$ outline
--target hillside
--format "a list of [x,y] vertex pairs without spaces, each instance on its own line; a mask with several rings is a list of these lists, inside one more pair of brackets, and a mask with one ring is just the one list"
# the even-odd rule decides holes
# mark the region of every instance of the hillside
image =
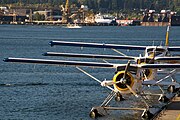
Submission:
[[[170,10],[178,12],[179,15],[180,11],[180,0],[68,0],[70,1],[70,5],[74,5],[79,7],[82,4],[86,5],[95,12],[121,12],[138,11],[142,9],[153,9],[157,11],[158,12],[163,9],[167,9],[166,10],[170,9]],[[31,6],[39,5],[46,6],[57,7],[63,4],[65,4],[66,0],[1,0],[0,2],[0,6],[6,5],[10,5],[12,6],[16,5]]]

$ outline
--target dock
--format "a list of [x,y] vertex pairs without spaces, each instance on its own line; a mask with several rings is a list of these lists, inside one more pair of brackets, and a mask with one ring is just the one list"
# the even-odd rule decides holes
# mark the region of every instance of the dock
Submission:
[[142,21],[141,26],[168,26],[169,22],[143,22]]
[[160,113],[154,120],[180,120],[180,96],[173,98],[171,103],[167,105],[167,107],[162,111]]

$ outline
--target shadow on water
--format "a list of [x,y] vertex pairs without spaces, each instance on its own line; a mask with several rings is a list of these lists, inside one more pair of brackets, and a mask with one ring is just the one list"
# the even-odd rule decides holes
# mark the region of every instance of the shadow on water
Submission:
[[13,87],[26,86],[41,86],[50,85],[47,83],[20,83],[16,84],[0,84],[1,87]]
[[91,83],[72,83],[74,82],[66,83],[37,83],[33,82],[35,83],[22,83],[8,84],[0,84],[0,87],[19,87],[24,86],[22,87],[27,86],[68,86],[66,85],[71,86],[84,86],[89,87],[94,86],[98,86],[98,85]]

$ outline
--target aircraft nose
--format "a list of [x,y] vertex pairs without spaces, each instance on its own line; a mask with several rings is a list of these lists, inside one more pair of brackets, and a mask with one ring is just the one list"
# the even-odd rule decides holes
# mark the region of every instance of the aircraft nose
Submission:
[[8,62],[9,60],[9,58],[4,58],[3,60],[4,62]]
[[47,53],[44,53],[41,55],[46,56],[47,56]]
[[51,47],[54,46],[53,41],[50,41],[49,44]]

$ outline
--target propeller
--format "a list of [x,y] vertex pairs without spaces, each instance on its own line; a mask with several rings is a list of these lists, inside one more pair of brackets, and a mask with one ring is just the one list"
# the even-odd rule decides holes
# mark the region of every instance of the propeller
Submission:
[[129,90],[135,97],[139,97],[135,91],[131,88],[132,87],[128,85],[128,79],[127,81],[128,77],[127,74],[128,76],[128,70],[130,66],[130,60],[129,60],[125,68],[125,69],[124,73],[122,77],[119,81],[115,82],[111,81],[113,80],[106,81],[105,79],[102,83],[101,81],[101,86],[108,86],[120,83],[126,86]]
[[134,96],[138,97],[137,93],[127,84],[126,76],[127,76],[128,69],[130,65],[130,61],[128,61],[127,66],[126,64],[125,71],[123,77],[119,82],[120,82],[126,85],[126,86]]

